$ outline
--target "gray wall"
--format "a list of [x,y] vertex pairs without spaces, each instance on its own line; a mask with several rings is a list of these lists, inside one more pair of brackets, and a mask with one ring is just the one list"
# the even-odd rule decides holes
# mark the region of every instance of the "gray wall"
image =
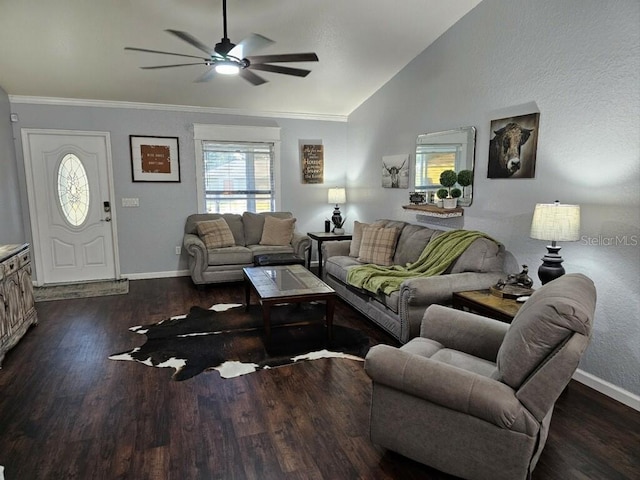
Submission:
[[17,180],[18,176],[18,171],[10,117],[11,110],[8,97],[5,91],[0,87],[0,244],[15,244],[25,242],[25,237],[22,222],[22,210],[20,200],[20,192]]
[[[547,242],[528,238],[534,204],[559,201],[582,205],[582,241],[561,245],[567,272],[583,272],[595,281],[599,296],[593,340],[581,364],[581,369],[636,394],[640,394],[640,158],[640,70],[639,37],[640,3],[636,0],[601,1],[541,0],[484,0],[390,81],[349,116],[348,215],[363,221],[384,217],[401,218],[417,223],[429,223],[428,217],[417,216],[400,208],[408,202],[408,191],[380,188],[381,156],[413,152],[416,134],[472,125],[478,128],[473,206],[466,208],[463,219],[432,222],[438,226],[484,230],[504,243],[522,264],[528,264],[538,285],[536,273]],[[487,161],[491,119],[540,111],[536,173],[533,179],[487,180]]]
[[[332,208],[326,202],[327,189],[337,183],[345,185],[343,163],[346,146],[346,122],[260,118],[172,111],[125,108],[67,106],[22,103],[13,103],[11,109],[19,114],[19,122],[14,124],[17,154],[21,165],[23,156],[20,134],[22,128],[62,129],[110,132],[114,176],[116,217],[121,271],[123,275],[155,276],[172,273],[188,268],[185,252],[180,256],[175,255],[175,247],[181,245],[184,221],[188,215],[197,211],[196,184],[196,170],[193,135],[193,123],[273,126],[279,126],[281,130],[282,209],[293,212],[297,219],[297,229],[302,232],[322,230],[325,217],[331,214]],[[131,177],[129,138],[131,134],[140,135],[179,136],[181,183],[133,183]],[[302,185],[298,149],[298,139],[321,139],[325,148],[325,185]],[[140,208],[123,208],[121,198],[139,197]],[[24,225],[30,238],[30,219],[24,214]],[[24,166],[20,167],[18,176],[24,184]],[[26,193],[23,189],[23,204],[28,205]]]

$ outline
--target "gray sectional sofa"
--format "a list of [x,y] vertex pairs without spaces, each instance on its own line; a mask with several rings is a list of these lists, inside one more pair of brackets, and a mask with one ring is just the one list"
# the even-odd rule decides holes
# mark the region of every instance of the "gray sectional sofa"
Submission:
[[[268,212],[258,213],[245,212],[241,215],[237,214],[194,214],[189,216],[185,222],[183,244],[185,250],[189,256],[188,266],[192,280],[195,284],[219,283],[224,282],[241,281],[243,278],[242,267],[253,266],[254,256],[263,254],[280,253],[293,253],[304,259],[311,244],[308,237],[294,231],[289,242],[276,245],[263,242],[263,232],[266,217],[270,216],[279,219],[289,219],[293,218],[292,212]],[[207,248],[198,231],[198,223],[221,218],[225,220],[233,236],[232,241],[233,245],[215,248]]]
[[[503,245],[486,238],[478,238],[451,264],[443,274],[429,277],[417,277],[404,280],[399,289],[387,295],[382,293],[374,294],[348,284],[347,277],[349,270],[358,265],[362,265],[351,247],[351,241],[323,242],[324,271],[323,280],[337,291],[340,297],[385,330],[402,343],[406,342],[419,335],[422,318],[426,308],[432,304],[450,305],[453,292],[471,290],[488,289],[506,276],[506,272],[518,271],[514,257],[506,251]],[[394,227],[400,229],[393,257],[393,264],[403,266],[416,261],[429,242],[444,231],[398,221],[385,219],[374,222],[371,226]],[[353,241],[357,241],[355,230]]]

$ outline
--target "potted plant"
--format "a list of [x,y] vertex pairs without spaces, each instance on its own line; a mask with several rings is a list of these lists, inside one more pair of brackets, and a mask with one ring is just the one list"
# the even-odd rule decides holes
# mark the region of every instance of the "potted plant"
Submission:
[[345,231],[343,227],[346,221],[346,215],[344,219],[341,218],[338,222],[337,219],[333,219],[334,224],[333,233],[337,234],[338,235],[342,235],[346,232]]
[[448,195],[450,197],[451,188],[457,183],[458,177],[454,170],[446,170],[441,173],[440,177],[440,181],[441,185],[447,189]]
[[446,170],[441,173],[440,178],[440,182],[443,187],[446,187],[448,193],[447,198],[443,198],[443,207],[447,209],[455,208],[457,203],[457,199],[451,195],[452,190],[451,188],[456,184],[458,177],[455,171],[451,170]]
[[448,190],[444,188],[440,188],[436,193],[436,197],[437,196],[439,200],[437,201],[436,205],[441,208],[443,207],[443,201],[448,195]]
[[472,186],[473,176],[473,172],[470,170],[461,170],[458,174],[457,182],[462,188],[462,198],[458,200],[458,203],[467,206],[471,204],[471,192],[466,187]]

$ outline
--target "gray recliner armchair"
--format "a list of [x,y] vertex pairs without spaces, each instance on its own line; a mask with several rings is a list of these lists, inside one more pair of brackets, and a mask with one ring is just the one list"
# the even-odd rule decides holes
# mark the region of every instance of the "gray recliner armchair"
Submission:
[[510,325],[474,314],[436,305],[427,308],[419,336],[400,348],[383,345],[372,347],[365,360],[365,370],[373,381],[370,434],[374,443],[445,472],[468,479],[489,480],[512,480],[529,478],[544,447],[555,402],[571,378],[590,339],[596,301],[594,282],[582,274],[567,274],[541,287],[524,304]]

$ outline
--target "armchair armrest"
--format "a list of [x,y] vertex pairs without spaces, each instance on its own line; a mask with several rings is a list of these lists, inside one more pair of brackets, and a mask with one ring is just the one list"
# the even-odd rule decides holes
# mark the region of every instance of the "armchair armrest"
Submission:
[[516,397],[513,389],[503,383],[463,369],[404,351],[387,345],[377,345],[370,349],[365,360],[365,371],[373,381],[417,397],[445,408],[476,417],[503,428],[529,433],[536,428],[535,423],[531,421],[531,417]]
[[498,351],[509,327],[509,324],[471,313],[439,305],[431,305],[426,311],[421,324],[420,336],[439,342],[446,348],[457,350],[492,362],[496,361]]

